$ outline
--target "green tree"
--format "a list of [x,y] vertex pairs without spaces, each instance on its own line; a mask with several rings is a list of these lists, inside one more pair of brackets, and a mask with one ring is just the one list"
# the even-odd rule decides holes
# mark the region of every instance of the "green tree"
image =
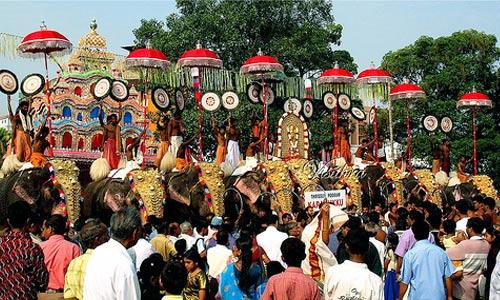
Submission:
[[[415,157],[430,160],[431,148],[431,143],[437,143],[446,136],[450,139],[452,147],[452,164],[456,162],[461,155],[472,156],[472,128],[470,112],[456,109],[456,103],[460,96],[474,88],[488,95],[492,99],[500,99],[500,49],[496,45],[497,41],[496,36],[472,30],[454,33],[450,36],[435,38],[423,36],[407,47],[387,53],[383,59],[382,67],[390,72],[397,82],[407,79],[418,84],[426,91],[427,100],[415,103],[411,106],[412,134],[414,138],[413,149]],[[497,104],[492,110],[483,109],[477,113],[478,139],[477,145],[479,172],[490,175],[495,181],[496,187],[500,188],[500,154],[498,150],[500,146],[500,116]],[[447,135],[441,132],[430,134],[425,132],[420,124],[423,117],[430,114],[439,118],[450,116],[455,124],[451,133]],[[394,107],[394,126],[396,139],[405,144],[406,135],[404,122],[405,106],[402,102],[395,102]]]
[[309,0],[295,1],[289,0],[271,1],[249,0],[177,0],[177,7],[179,11],[166,17],[165,21],[151,20],[142,20],[140,27],[134,30],[136,45],[144,45],[149,39],[154,47],[160,49],[174,62],[186,50],[194,47],[197,41],[201,41],[204,46],[217,52],[223,61],[226,69],[237,70],[246,59],[255,55],[260,48],[267,54],[277,57],[284,66],[287,73],[303,76],[311,72],[316,73],[320,70],[332,67],[335,61],[339,61],[344,67],[356,72],[357,67],[347,51],[333,51],[331,46],[340,44],[342,26],[334,21],[331,2],[324,0]]

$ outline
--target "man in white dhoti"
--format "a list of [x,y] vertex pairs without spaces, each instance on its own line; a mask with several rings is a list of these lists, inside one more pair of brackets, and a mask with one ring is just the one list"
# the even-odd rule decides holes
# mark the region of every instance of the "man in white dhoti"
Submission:
[[234,170],[239,165],[240,161],[240,154],[239,143],[241,132],[236,126],[235,119],[231,117],[229,120],[229,124],[227,132],[227,153],[225,161],[229,163]]
[[169,122],[167,128],[167,135],[169,136],[170,144],[168,150],[174,157],[177,157],[177,152],[179,148],[183,141],[182,137],[184,133],[184,125],[181,119],[181,111],[176,111],[173,118]]

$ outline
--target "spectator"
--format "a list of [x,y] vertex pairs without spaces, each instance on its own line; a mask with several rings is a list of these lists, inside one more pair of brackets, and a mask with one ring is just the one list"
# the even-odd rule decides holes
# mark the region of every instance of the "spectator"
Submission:
[[303,273],[302,269],[300,268],[302,261],[306,258],[305,249],[305,244],[297,238],[287,238],[281,245],[281,254],[282,252],[284,262],[289,266],[283,273],[272,276],[269,280],[266,288],[261,300],[268,300],[272,299],[289,300],[301,299],[320,300],[321,298],[317,284],[313,279]]
[[132,259],[135,264],[137,270],[139,270],[142,264],[142,262],[156,252],[152,245],[146,240],[145,231],[143,227],[141,227],[140,236],[141,236],[135,245],[127,250]]
[[175,232],[175,225],[170,224],[168,228],[166,223],[162,223],[158,229],[158,234],[152,239],[150,243],[153,248],[157,253],[161,254],[165,262],[167,261],[176,254],[175,248],[174,247],[174,243],[170,237],[171,236],[167,236],[167,228],[169,234]]
[[178,261],[182,263],[184,262],[184,254],[186,253],[187,249],[187,245],[185,240],[184,239],[180,239],[176,241],[174,246],[177,254],[171,257],[169,260],[174,260]]
[[[365,256],[365,262],[367,265],[369,270],[378,275],[381,276],[383,275],[383,271],[382,266],[380,259],[379,253],[374,245],[370,241],[369,248]],[[361,220],[359,217],[355,217],[349,216],[349,220],[341,227],[343,237],[346,237],[349,231],[353,229],[357,229],[361,228]],[[342,263],[349,258],[347,250],[345,241],[342,241],[339,245],[336,256],[338,263]]]
[[239,238],[233,247],[232,252],[236,262],[229,264],[220,276],[220,285],[219,290],[223,300],[228,299],[253,299],[255,294],[255,290],[262,282],[261,271],[262,271],[259,265],[252,262],[251,241],[246,238]]
[[357,228],[349,231],[346,237],[347,250],[349,254],[349,259],[338,265],[332,267],[328,270],[325,278],[324,291],[325,299],[361,299],[384,300],[383,284],[381,278],[370,271],[364,262],[364,258],[368,251],[370,243],[368,234],[364,229]]
[[191,223],[190,223],[186,221],[181,224],[180,225],[181,233],[179,236],[180,239],[182,239],[186,240],[187,248],[188,249],[189,249],[194,245],[195,241],[193,235],[193,229]]
[[459,219],[456,223],[456,229],[457,231],[461,231],[466,232],[466,227],[468,219],[474,215],[473,207],[470,201],[468,200],[463,199],[456,202],[455,206],[458,212],[459,218]]
[[64,235],[66,231],[66,220],[60,215],[53,215],[44,223],[42,233],[46,241],[41,243],[40,245],[43,251],[45,259],[44,259],[49,275],[48,289],[58,292],[64,292],[64,287],[65,275],[69,265],[72,260],[80,255],[80,250],[77,244],[65,240]]
[[166,295],[161,300],[183,300],[182,296],[182,292],[187,283],[188,273],[186,269],[182,263],[175,261],[169,261],[166,265],[161,274],[160,283],[163,288],[166,292]]
[[452,276],[453,284],[453,297],[461,299],[475,299],[477,291],[479,278],[486,268],[487,256],[490,249],[489,243],[481,236],[484,229],[484,221],[478,217],[473,217],[468,219],[466,228],[466,232],[470,239],[462,241],[457,245],[447,250],[448,255],[458,268]]
[[446,221],[445,219],[442,225],[445,236],[444,234],[443,239],[442,243],[446,250],[454,246],[460,241],[459,238],[456,233],[456,223],[452,220],[447,219]]
[[174,243],[178,240],[181,233],[181,230],[179,224],[175,222],[171,222],[173,223],[168,224],[168,238],[171,240],[172,244],[176,244]]
[[400,283],[399,300],[402,300],[409,286],[410,288],[408,299],[412,300],[423,299],[432,299],[441,300],[446,298],[450,300],[452,284],[450,276],[454,273],[454,268],[451,261],[443,250],[429,241],[429,225],[422,220],[418,220],[413,223],[411,228],[414,237],[417,241],[411,249],[404,256],[401,272]]
[[294,221],[292,221],[287,224],[286,229],[288,236],[291,237],[299,238],[300,240],[302,233],[303,229],[299,223]]
[[227,249],[228,239],[228,233],[224,231],[218,231],[216,235],[217,241],[217,245],[207,250],[207,260],[209,268],[208,275],[213,278],[217,278],[224,270],[228,264],[229,261],[232,254],[231,250]]
[[285,225],[289,223],[293,220],[292,215],[288,213],[284,213],[282,216],[282,224]]
[[[398,257],[398,261],[397,272],[400,271],[404,255],[414,246],[417,241],[414,235],[413,231],[411,228],[403,232],[403,233],[399,238],[399,242],[397,247],[395,253]],[[424,215],[420,212],[416,210],[411,210],[407,217],[407,224],[412,227],[413,224],[418,221],[424,221]],[[429,233],[429,237],[428,238],[431,243],[435,243],[433,234]]]
[[[266,266],[266,271],[267,279],[271,278],[273,276],[284,272],[285,270],[281,264],[282,263],[280,263],[276,261],[270,261]],[[268,280],[266,280],[266,281],[258,286],[256,290],[254,299],[257,300],[261,299],[262,296],[267,286]]]
[[394,252],[397,246],[399,241],[399,236],[395,233],[389,233],[388,238],[387,249],[385,255],[384,269],[386,274],[385,278],[384,293],[386,299],[394,300],[398,299],[399,293],[399,286],[396,274],[397,264],[397,257]]
[[128,207],[114,213],[111,218],[110,222],[111,228],[111,239],[95,249],[88,263],[84,284],[84,299],[101,300],[107,300],[111,299],[122,300],[135,300],[141,297],[139,285],[135,267],[126,249],[134,246],[139,238],[140,234],[141,220],[139,213],[135,208]]
[[16,299],[37,300],[37,292],[46,290],[48,282],[48,273],[44,261],[43,252],[39,245],[35,244],[30,237],[28,233],[29,220],[32,215],[30,205],[24,201],[17,201],[10,205],[7,210],[7,220],[10,230],[4,236],[0,236],[0,277],[2,281],[0,285],[0,299]]
[[377,250],[380,259],[381,265],[382,267],[384,264],[384,258],[386,250],[385,244],[382,242],[376,239],[376,236],[380,229],[379,225],[373,222],[369,222],[369,223],[365,225],[365,229],[368,233],[370,237],[369,242],[373,244]]
[[83,299],[83,288],[87,265],[90,258],[95,248],[109,240],[108,231],[106,225],[97,219],[88,219],[81,229],[80,234],[81,241],[83,246],[86,250],[84,254],[72,260],[68,267],[65,277],[64,290],[64,298],[67,299],[75,298],[80,300]]
[[269,260],[274,261],[278,261],[284,265],[281,255],[280,247],[281,243],[289,236],[285,233],[281,232],[277,230],[278,222],[278,217],[270,213],[267,218],[267,227],[265,231],[257,235],[256,238],[257,243],[266,253]]
[[141,299],[156,300],[161,300],[162,296],[160,292],[160,275],[165,265],[163,258],[159,253],[154,253],[144,260],[141,265],[139,271],[138,276],[141,289]]
[[184,261],[184,265],[188,272],[188,277],[187,283],[183,290],[182,295],[184,300],[206,300],[208,292],[208,280],[205,272],[199,267],[202,262],[201,258],[197,250],[192,248],[185,253]]
[[496,259],[500,249],[500,232],[495,230],[491,227],[486,231],[491,235],[490,242],[490,250],[488,254],[487,261],[487,267],[485,277],[486,277],[485,288],[485,299],[489,299],[489,293],[491,284],[491,280],[494,268],[496,263]]

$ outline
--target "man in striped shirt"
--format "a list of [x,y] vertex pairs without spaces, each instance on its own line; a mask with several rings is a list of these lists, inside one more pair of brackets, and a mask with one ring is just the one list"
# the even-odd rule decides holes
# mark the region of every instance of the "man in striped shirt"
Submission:
[[461,242],[457,245],[448,249],[447,254],[457,267],[456,271],[451,277],[453,281],[453,297],[460,299],[475,299],[477,291],[479,276],[485,271],[486,267],[487,257],[490,247],[489,243],[483,239],[482,234],[484,227],[484,221],[476,216],[467,220],[466,231],[469,239]]

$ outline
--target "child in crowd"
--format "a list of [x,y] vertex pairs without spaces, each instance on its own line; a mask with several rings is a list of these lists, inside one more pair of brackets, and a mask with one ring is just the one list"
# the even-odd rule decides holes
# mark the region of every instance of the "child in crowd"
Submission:
[[165,265],[163,258],[160,254],[154,253],[142,262],[138,275],[141,288],[141,299],[159,300],[163,298],[160,292],[160,286],[159,281],[161,272]]
[[444,246],[446,250],[456,245],[460,241],[457,236],[456,231],[456,223],[452,220],[448,220],[450,219],[444,221],[442,225],[444,233],[445,233],[442,238],[442,243]]
[[188,273],[186,269],[183,264],[177,261],[171,260],[166,265],[161,274],[160,281],[161,286],[165,290],[166,294],[161,300],[183,300],[182,294],[183,290],[187,283]]
[[204,271],[200,268],[201,262],[202,264],[201,258],[195,246],[185,253],[184,260],[184,265],[188,272],[187,283],[183,290],[182,295],[184,300],[206,300],[208,293],[208,281],[207,276]]
[[385,256],[384,269],[386,273],[386,277],[384,289],[385,299],[393,300],[398,299],[399,291],[399,285],[397,281],[396,268],[397,270],[397,257],[394,251],[399,243],[399,236],[395,233],[390,233],[387,237],[387,245],[386,252]]

